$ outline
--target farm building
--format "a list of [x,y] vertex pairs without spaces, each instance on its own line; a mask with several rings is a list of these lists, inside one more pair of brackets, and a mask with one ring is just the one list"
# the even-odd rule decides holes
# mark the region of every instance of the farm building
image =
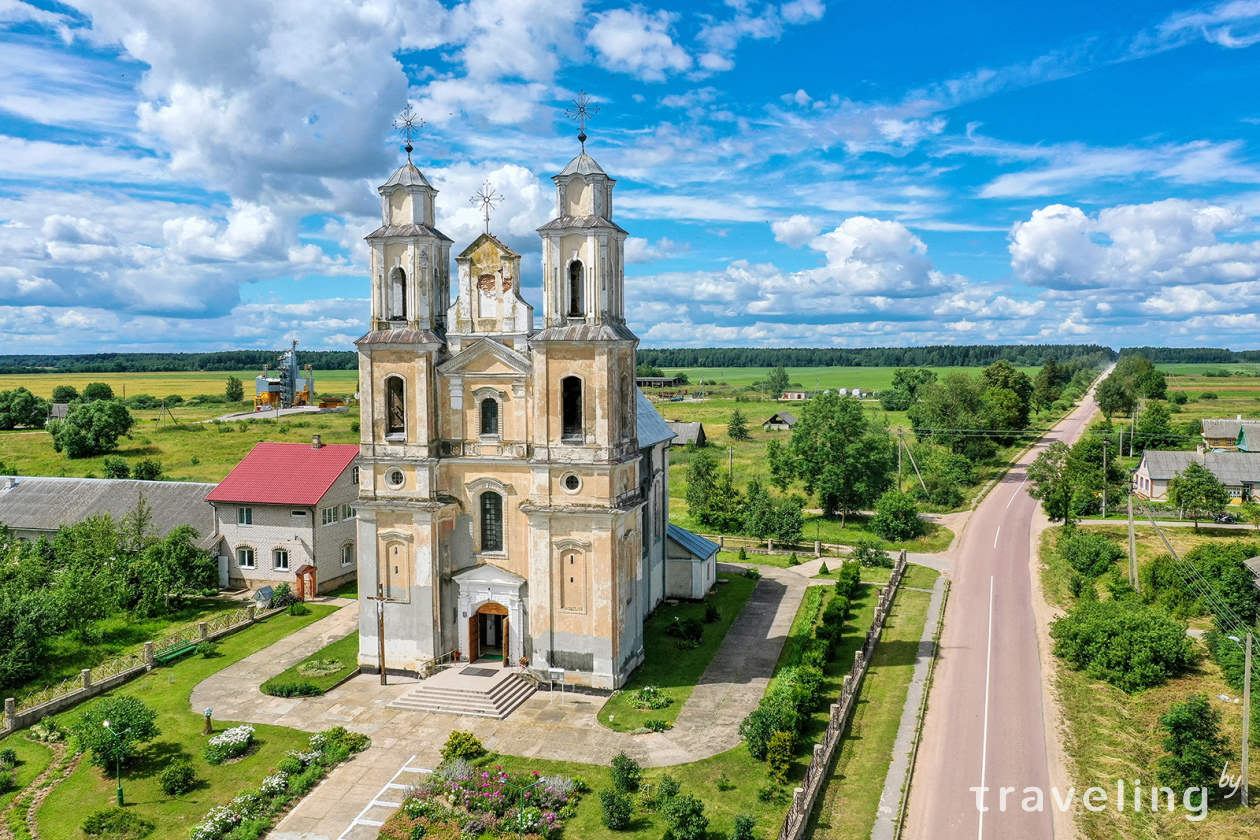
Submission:
[[707,445],[707,437],[702,423],[696,422],[667,421],[668,426],[675,436],[671,443],[672,446],[683,446],[691,444],[697,447],[703,447]]
[[642,377],[636,377],[637,388],[653,388],[674,387],[682,384],[678,377],[669,377],[665,376],[659,377]]
[[150,510],[152,527],[155,535],[163,537],[180,525],[192,525],[203,537],[213,531],[212,509],[203,499],[216,485],[189,482],[55,477],[24,477],[0,476],[0,522],[9,527],[19,538],[35,540],[42,536],[51,538],[64,525],[72,525],[98,514],[107,514],[117,521],[135,509],[142,494]]
[[1221,452],[1155,451],[1147,450],[1143,455],[1135,472],[1134,489],[1139,497],[1155,501],[1167,500],[1168,482],[1192,463],[1197,463],[1212,472],[1225,486],[1231,498],[1231,504],[1238,504],[1254,496],[1253,488],[1260,484],[1260,453],[1242,452]]
[[309,365],[304,368],[299,368],[296,350],[297,342],[293,341],[293,346],[279,357],[280,367],[273,373],[267,366],[256,379],[255,410],[277,409],[312,405],[315,397],[313,373]]
[[317,435],[311,444],[265,442],[257,444],[226,478],[204,498],[213,506],[212,554],[219,558],[220,585],[254,589],[288,582],[298,592],[300,583],[312,589],[307,596],[334,588],[357,576],[356,513],[352,505],[358,497],[358,469],[354,464],[359,448],[354,445],[323,445]]
[[787,412],[777,412],[761,424],[764,430],[790,430],[795,426],[797,419],[795,416]]
[[668,545],[667,550],[666,591],[667,597],[694,600],[702,599],[716,580],[716,556],[719,550],[718,545],[700,536],[670,523],[667,529]]
[[808,392],[802,390],[800,391],[786,391],[782,393],[781,400],[786,401],[804,401],[808,399]]

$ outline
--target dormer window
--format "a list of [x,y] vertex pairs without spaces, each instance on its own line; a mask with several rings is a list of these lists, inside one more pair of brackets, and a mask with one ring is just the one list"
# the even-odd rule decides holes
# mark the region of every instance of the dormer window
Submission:
[[569,267],[569,301],[568,316],[573,317],[581,317],[585,316],[584,295],[584,276],[583,265],[580,260],[573,260]]
[[407,320],[406,301],[406,272],[401,266],[396,266],[390,270],[389,279],[389,320]]

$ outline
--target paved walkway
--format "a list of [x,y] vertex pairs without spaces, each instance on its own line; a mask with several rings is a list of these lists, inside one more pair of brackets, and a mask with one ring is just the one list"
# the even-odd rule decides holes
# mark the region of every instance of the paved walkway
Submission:
[[871,840],[894,840],[897,832],[897,820],[903,791],[911,768],[911,756],[915,748],[920,709],[922,705],[935,637],[940,617],[940,609],[945,587],[946,577],[938,576],[933,589],[926,622],[919,644],[916,661],[908,690],[888,772],[880,798],[876,821],[871,834]]
[[216,719],[278,725],[314,732],[339,724],[373,737],[372,748],[334,772],[290,813],[270,836],[275,840],[334,840],[344,833],[373,798],[403,766],[435,768],[447,736],[455,729],[473,731],[488,749],[505,754],[562,761],[607,764],[623,750],[648,767],[694,762],[735,747],[739,744],[738,725],[762,697],[809,581],[793,570],[761,567],[763,577],[679,715],[674,728],[666,733],[635,735],[611,731],[595,719],[605,699],[594,695],[537,693],[505,721],[390,708],[389,704],[416,684],[417,680],[389,677],[389,686],[381,686],[377,675],[360,675],[325,696],[312,698],[272,698],[259,692],[259,684],[356,628],[359,608],[356,602],[208,678],[195,688],[190,703],[196,711],[212,706]]

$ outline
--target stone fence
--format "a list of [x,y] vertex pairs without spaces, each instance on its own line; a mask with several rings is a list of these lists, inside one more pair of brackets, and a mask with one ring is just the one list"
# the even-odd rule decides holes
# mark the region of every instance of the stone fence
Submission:
[[748,554],[789,554],[793,553],[811,555],[815,557],[834,556],[844,556],[851,552],[853,546],[826,543],[819,541],[785,541],[767,538],[709,534],[698,535],[718,544],[721,550],[737,551],[742,547]]
[[66,710],[81,702],[125,683],[153,669],[161,662],[191,650],[202,641],[211,641],[230,635],[282,610],[278,608],[257,613],[254,604],[230,613],[223,613],[211,620],[156,642],[146,642],[142,652],[128,654],[104,663],[92,669],[84,669],[77,675],[52,686],[32,692],[20,698],[5,698],[3,717],[0,721],[0,737],[30,726],[45,717]]
[[799,840],[803,837],[818,795],[825,783],[836,748],[840,741],[856,701],[862,680],[868,668],[907,565],[906,551],[902,550],[893,570],[888,586],[880,590],[872,627],[867,633],[861,649],[855,652],[855,661],[849,674],[844,677],[841,693],[837,703],[831,704],[829,722],[821,743],[814,745],[812,758],[800,787],[794,789],[792,801],[778,836],[779,840]]

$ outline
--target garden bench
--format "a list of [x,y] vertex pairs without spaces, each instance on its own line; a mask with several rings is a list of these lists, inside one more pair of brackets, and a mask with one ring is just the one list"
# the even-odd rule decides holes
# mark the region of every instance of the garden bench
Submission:
[[196,649],[197,645],[195,642],[189,641],[167,647],[156,651],[154,657],[157,662],[164,664],[177,659],[187,653]]

